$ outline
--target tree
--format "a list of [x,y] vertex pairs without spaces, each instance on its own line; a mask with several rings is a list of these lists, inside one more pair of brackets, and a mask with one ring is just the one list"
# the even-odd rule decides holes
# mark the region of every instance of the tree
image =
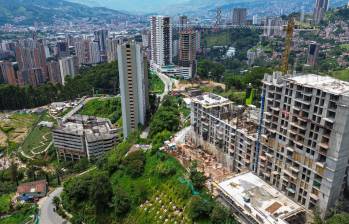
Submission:
[[108,206],[107,206],[112,196],[112,189],[111,184],[109,180],[109,176],[104,172],[102,172],[95,175],[93,175],[92,179],[91,184],[89,187],[89,198],[91,202],[95,205],[96,213],[96,214],[103,213]]
[[121,187],[117,187],[114,194],[112,201],[112,205],[114,209],[116,216],[120,216],[127,213],[131,207],[131,201],[129,196]]
[[150,128],[149,135],[152,138],[157,134],[166,130],[170,132],[173,132],[178,130],[179,129],[180,119],[180,114],[179,110],[178,101],[176,97],[172,96],[166,96],[163,101],[162,104],[151,120],[149,128]]
[[57,209],[60,205],[60,203],[61,201],[59,197],[55,196],[53,199],[53,203],[56,207]]
[[128,174],[133,177],[138,177],[142,174],[144,170],[145,160],[145,156],[143,152],[141,151],[137,151],[131,153],[124,159],[123,164],[127,173]]
[[336,214],[330,218],[324,223],[328,224],[349,224],[349,214],[347,213],[339,213],[341,214]]
[[213,224],[236,224],[236,221],[231,216],[229,213],[229,211],[221,205],[217,203],[216,203],[212,210],[211,214],[210,215],[210,219]]
[[156,171],[159,175],[159,176],[164,178],[170,176],[172,176],[176,174],[176,168],[172,163],[168,162],[163,162],[165,163],[161,163],[157,165],[156,170]]
[[212,209],[212,204],[199,196],[193,196],[189,204],[189,216],[194,220],[203,219],[209,217],[210,213]]
[[207,178],[204,174],[203,172],[199,172],[197,169],[197,161],[193,161],[195,162],[192,162],[189,173],[189,177],[192,182],[193,185],[195,189],[202,189],[205,185],[205,181],[206,183]]
[[12,181],[16,183],[17,187],[18,185],[18,169],[17,165],[13,162],[12,161],[10,167],[11,173],[11,177]]
[[73,79],[69,76],[66,77],[66,82],[64,86],[60,85],[53,85],[52,83],[48,83],[35,88],[31,86],[20,87],[4,84],[0,84],[0,110],[12,110],[36,107],[48,104],[55,101],[60,101],[71,100],[86,95],[92,95],[92,89],[94,89],[100,93],[115,94],[119,93],[118,82],[119,84],[118,76],[114,74],[117,72],[117,63],[115,62],[102,64],[82,71],[81,70],[80,75],[76,75]]

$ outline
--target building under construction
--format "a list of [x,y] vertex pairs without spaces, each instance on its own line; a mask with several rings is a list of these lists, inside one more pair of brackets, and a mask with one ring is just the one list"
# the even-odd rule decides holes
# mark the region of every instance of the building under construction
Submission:
[[258,117],[259,111],[252,106],[248,107],[234,105],[232,101],[217,95],[210,93],[192,97],[192,113],[191,121],[195,134],[191,135],[191,140],[195,145],[200,146],[206,151],[214,155],[218,160],[221,163],[232,171],[237,172],[254,169],[253,164],[255,164],[255,152],[257,137]]

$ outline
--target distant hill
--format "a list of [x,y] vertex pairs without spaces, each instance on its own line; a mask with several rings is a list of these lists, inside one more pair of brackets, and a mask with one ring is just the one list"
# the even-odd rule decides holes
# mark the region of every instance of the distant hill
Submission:
[[127,18],[129,15],[126,13],[101,7],[89,7],[84,5],[63,0],[0,0],[0,24],[9,23],[16,24],[29,25],[33,25],[34,22],[40,22],[51,23],[60,19],[70,21],[80,19],[94,19]]
[[[249,9],[249,14],[252,15],[257,14],[261,16],[268,15],[272,15],[289,14],[293,12],[299,12],[303,6],[304,12],[312,12],[315,4],[315,0],[292,0],[290,1],[284,0],[224,0],[188,0],[188,3],[180,3],[167,8],[164,13],[171,14],[182,13],[187,14],[202,15],[203,13],[212,12],[218,7],[222,7],[223,11],[227,12],[234,8],[240,7],[244,7]],[[342,6],[347,4],[348,0],[330,0],[330,7],[337,7]]]

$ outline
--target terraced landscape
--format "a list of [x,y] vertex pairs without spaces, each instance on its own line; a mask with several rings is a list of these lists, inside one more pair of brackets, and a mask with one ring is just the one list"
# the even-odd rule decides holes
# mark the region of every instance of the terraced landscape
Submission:
[[7,153],[9,153],[16,149],[18,145],[20,145],[25,140],[33,125],[38,121],[39,117],[38,115],[32,114],[0,114],[0,149],[6,149]]
[[[24,151],[23,152],[26,156],[27,157],[34,157],[43,153],[44,153],[51,144],[52,140],[52,135],[51,130],[53,129],[46,127],[42,127],[36,124],[31,131],[28,136],[20,147],[20,151]],[[46,121],[56,123],[55,119],[50,116],[46,113],[39,118],[38,123],[42,121]]]

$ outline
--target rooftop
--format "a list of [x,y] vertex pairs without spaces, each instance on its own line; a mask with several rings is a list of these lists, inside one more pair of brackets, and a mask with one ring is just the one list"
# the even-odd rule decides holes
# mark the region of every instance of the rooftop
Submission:
[[81,115],[76,115],[67,119],[64,123],[60,125],[61,126],[55,130],[63,132],[78,135],[85,135],[87,139],[87,140],[92,141],[105,138],[109,138],[113,136],[115,136],[116,131],[117,130],[112,128],[112,126],[111,122],[107,119],[89,116]]
[[29,193],[42,192],[46,192],[47,184],[46,180],[41,180],[39,181],[31,182],[20,184],[17,188],[17,192],[18,194]]
[[229,197],[240,207],[261,223],[270,224],[285,224],[287,223],[286,219],[298,213],[303,210],[301,206],[297,204],[285,196],[280,192],[265,182],[260,178],[251,172],[248,172],[224,181],[219,184],[219,186],[228,197]]
[[200,96],[193,97],[192,101],[200,104],[204,107],[211,107],[221,105],[230,104],[232,103],[230,100],[215,94],[211,93],[205,93],[202,95],[198,95]]
[[323,76],[312,74],[306,74],[308,75],[303,75],[291,77],[288,79],[291,80],[298,84],[308,86],[314,88],[320,89],[327,92],[337,95],[349,95],[349,82],[342,81],[328,76]]

